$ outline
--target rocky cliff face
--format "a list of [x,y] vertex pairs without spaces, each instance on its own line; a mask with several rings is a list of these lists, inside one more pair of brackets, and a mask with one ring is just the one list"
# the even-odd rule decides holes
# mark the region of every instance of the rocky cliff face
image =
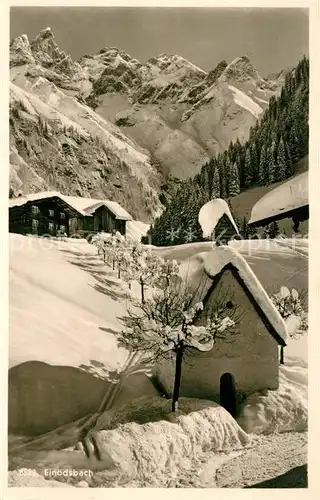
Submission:
[[161,209],[158,194],[161,181],[161,176],[150,160],[150,154],[122,133],[120,129],[97,114],[78,97],[89,82],[85,70],[57,47],[50,29],[42,31],[30,44],[25,34],[14,40],[11,45],[10,131],[10,186],[14,192],[35,192],[40,190],[57,189],[64,193],[83,196],[104,197],[118,201],[136,218],[147,221]]
[[271,96],[279,91],[284,76],[281,72],[272,79],[262,79],[247,57],[241,57],[228,64],[224,60],[208,74],[179,55],[162,54],[142,63],[118,48],[102,48],[97,55],[85,55],[77,62],[57,46],[51,28],[45,28],[32,42],[23,34],[10,43],[11,96],[10,101],[10,161],[11,165],[10,182],[14,191],[32,192],[42,189],[58,189],[66,193],[115,199],[137,218],[148,220],[162,208],[159,199],[161,187],[171,177],[182,179],[195,175],[208,158],[225,149],[232,139],[246,140],[250,128],[259,119]]

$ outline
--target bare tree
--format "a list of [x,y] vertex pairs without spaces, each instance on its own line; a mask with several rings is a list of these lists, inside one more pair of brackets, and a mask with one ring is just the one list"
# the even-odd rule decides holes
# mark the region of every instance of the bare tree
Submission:
[[185,284],[176,276],[169,275],[161,279],[160,287],[151,296],[143,301],[133,300],[132,307],[128,309],[128,315],[123,319],[125,328],[118,337],[119,346],[124,347],[130,351],[144,353],[148,362],[154,362],[162,358],[174,357],[175,367],[174,385],[172,399],[172,412],[176,410],[179,397],[183,361],[185,353],[189,350],[210,351],[218,338],[228,342],[228,338],[235,332],[235,317],[236,307],[227,304],[232,304],[229,293],[228,300],[222,301],[218,300],[203,313],[205,325],[201,326],[196,324],[204,308],[201,301],[195,301],[195,297],[199,296],[199,286],[196,292],[191,292]]

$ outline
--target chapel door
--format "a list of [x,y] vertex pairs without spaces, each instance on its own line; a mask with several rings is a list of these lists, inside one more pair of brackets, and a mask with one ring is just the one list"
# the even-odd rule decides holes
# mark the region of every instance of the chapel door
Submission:
[[236,400],[236,387],[235,380],[234,376],[230,373],[224,373],[220,379],[220,405],[226,409],[235,419],[236,415],[236,411],[237,407]]

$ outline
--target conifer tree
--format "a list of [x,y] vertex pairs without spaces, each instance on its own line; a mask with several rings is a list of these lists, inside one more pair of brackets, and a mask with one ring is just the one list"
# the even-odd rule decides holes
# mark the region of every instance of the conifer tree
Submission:
[[230,172],[228,189],[229,193],[228,193],[230,197],[237,196],[240,192],[240,187],[239,176],[237,166],[235,162],[231,167]]
[[219,198],[220,196],[220,180],[219,171],[217,166],[215,166],[215,168],[213,178],[213,184],[212,189],[211,198]]
[[255,132],[253,142],[251,143],[250,152],[251,158],[252,172],[253,182],[256,182],[258,177],[259,162],[259,158],[256,145],[255,138],[257,134],[257,132]]
[[250,148],[248,146],[246,149],[245,159],[244,172],[244,183],[246,188],[247,188],[251,187],[253,180],[253,172],[251,160]]
[[241,236],[246,240],[248,239],[248,223],[246,217],[244,217],[241,225],[240,232]]
[[297,163],[300,158],[299,146],[299,142],[297,128],[295,123],[293,123],[289,133],[289,148],[293,164],[294,163]]
[[260,157],[258,173],[258,184],[261,186],[265,185],[268,180],[268,174],[269,176],[268,170],[268,166],[267,159],[268,161],[266,147],[267,146],[263,145],[261,150]]
[[275,180],[276,165],[275,158],[275,145],[274,143],[269,146],[267,153],[267,169],[265,178],[265,182],[267,185],[271,184],[276,181]]
[[278,236],[280,231],[279,230],[279,226],[276,220],[270,224],[268,234],[271,239],[277,238],[275,237]]
[[[269,107],[251,130],[249,139],[243,146],[237,138],[224,153],[220,153],[202,168],[201,172],[191,180],[181,182],[176,194],[166,206],[166,209],[159,218],[155,220],[151,229],[153,243],[160,245],[182,243],[181,228],[192,227],[197,233],[198,201],[203,203],[212,197],[226,198],[238,192],[238,187],[234,181],[234,165],[238,171],[241,190],[251,187],[256,184],[267,185],[279,180],[285,179],[292,175],[295,164],[308,153],[308,107],[309,85],[309,62],[307,58],[303,58],[299,63],[294,71],[289,72],[285,79],[285,83],[280,95],[270,99]],[[197,190],[198,185],[201,189],[200,195]]]
[[293,175],[292,160],[290,150],[290,149],[287,143],[285,143],[286,161],[287,166],[286,167],[286,178],[288,178]]
[[287,167],[286,162],[285,148],[284,143],[282,138],[281,138],[278,146],[277,155],[277,165],[276,180],[279,181],[284,180],[286,177],[286,171]]

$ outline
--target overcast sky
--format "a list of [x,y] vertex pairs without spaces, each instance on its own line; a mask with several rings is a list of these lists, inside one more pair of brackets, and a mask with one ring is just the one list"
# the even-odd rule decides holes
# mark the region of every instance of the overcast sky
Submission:
[[114,46],[123,49],[144,63],[148,58],[164,52],[179,54],[205,70],[210,70],[223,59],[229,62],[239,56],[248,55],[262,76],[295,64],[303,54],[308,55],[308,11],[300,9],[273,9],[171,8],[102,8],[96,7],[86,8],[16,7],[11,9],[11,38],[26,33],[31,40],[42,29],[48,26],[52,28],[59,47],[69,53],[76,59],[85,54],[96,54],[103,46]]

